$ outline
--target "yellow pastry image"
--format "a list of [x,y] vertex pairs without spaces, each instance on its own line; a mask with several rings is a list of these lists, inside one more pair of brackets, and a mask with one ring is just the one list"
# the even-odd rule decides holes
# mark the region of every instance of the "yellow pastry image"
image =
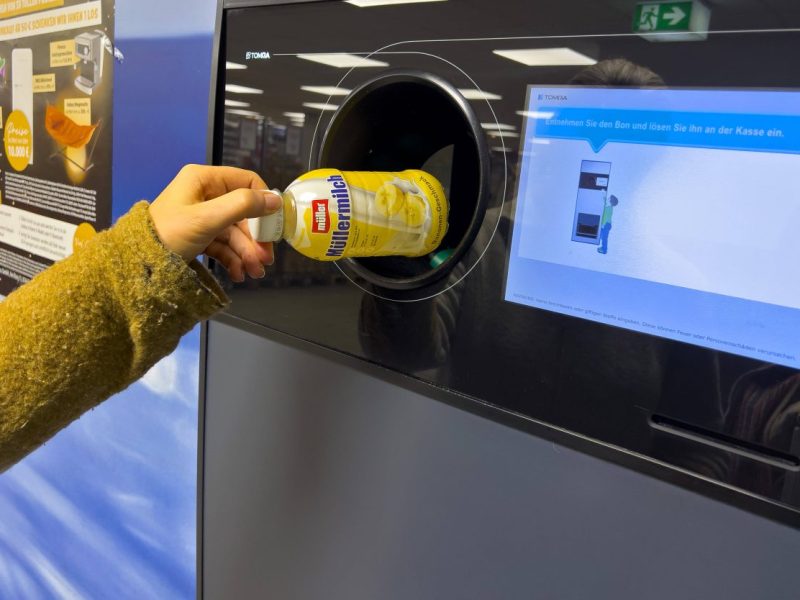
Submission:
[[49,104],[46,109],[45,122],[45,126],[48,133],[55,141],[64,146],[77,149],[82,148],[90,141],[97,125],[79,125],[57,108]]

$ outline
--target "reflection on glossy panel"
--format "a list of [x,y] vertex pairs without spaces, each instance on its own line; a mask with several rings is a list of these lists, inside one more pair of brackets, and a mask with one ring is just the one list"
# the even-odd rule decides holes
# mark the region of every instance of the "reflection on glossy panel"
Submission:
[[[526,122],[553,117],[551,108],[529,106],[528,89],[573,86],[672,88],[793,88],[799,82],[785,60],[797,52],[800,35],[800,9],[792,2],[743,2],[712,8],[707,35],[688,41],[678,38],[656,41],[632,30],[636,2],[537,2],[494,2],[489,12],[484,2],[465,0],[360,9],[340,2],[227,11],[224,41],[225,60],[245,64],[246,70],[221,70],[222,83],[264,89],[264,94],[247,96],[252,115],[237,114],[220,105],[215,160],[258,170],[271,186],[283,187],[305,170],[347,159],[355,147],[365,162],[406,158],[417,168],[445,148],[428,147],[424,156],[414,154],[436,135],[418,139],[392,131],[389,122],[415,118],[415,92],[409,89],[386,103],[387,108],[339,133],[336,153],[321,147],[337,106],[344,106],[337,119],[349,115],[348,97],[339,93],[398,70],[433,74],[458,89],[482,128],[465,142],[479,148],[489,169],[483,181],[489,192],[474,241],[447,265],[448,275],[419,289],[401,291],[372,286],[347,265],[314,264],[283,246],[267,280],[228,286],[235,301],[231,312],[244,319],[369,360],[445,388],[754,493],[783,505],[800,508],[792,458],[797,456],[798,375],[794,369],[563,314],[505,301],[506,276],[513,239],[521,168],[553,139],[526,137]],[[602,197],[598,205],[576,212],[576,195],[583,186],[581,160],[576,160],[564,191],[570,205],[564,240],[591,231],[593,244],[573,244],[578,252],[618,248],[620,225],[631,211],[630,200],[613,189],[626,176],[620,165],[612,164],[607,181],[592,186]],[[454,215],[468,220],[480,185],[458,187],[466,176],[452,170],[460,158],[455,153],[437,164],[450,164]],[[577,294],[589,278],[558,279],[561,275],[544,263],[538,275]],[[269,51],[269,60],[247,60],[247,51]],[[392,23],[391,32],[373,26],[378,15]],[[602,162],[587,143],[584,160]],[[699,311],[698,318],[716,318],[710,305]],[[678,425],[669,430],[652,425],[665,419]],[[445,127],[447,115],[423,117]],[[304,36],[294,35],[298,22],[303,22]],[[648,302],[635,291],[629,301]],[[329,59],[347,54],[347,64]],[[537,176],[551,176],[543,166]]]

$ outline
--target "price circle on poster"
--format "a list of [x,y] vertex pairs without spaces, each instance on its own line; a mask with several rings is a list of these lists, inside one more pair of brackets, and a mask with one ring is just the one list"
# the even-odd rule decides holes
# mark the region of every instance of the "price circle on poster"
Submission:
[[89,223],[85,222],[78,225],[73,237],[73,252],[77,251],[97,234],[96,229]]
[[22,171],[29,165],[32,152],[32,134],[30,124],[24,112],[20,111],[14,111],[10,113],[5,125],[4,134],[4,146],[7,159],[12,168],[17,171]]

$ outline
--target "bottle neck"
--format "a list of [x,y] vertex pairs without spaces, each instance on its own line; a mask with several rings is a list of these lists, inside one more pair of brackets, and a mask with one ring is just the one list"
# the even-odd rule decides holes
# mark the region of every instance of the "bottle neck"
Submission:
[[[294,200],[293,196],[287,197],[288,193],[277,190],[270,190],[274,193],[282,197],[283,203],[280,209],[274,213],[260,217],[248,219],[248,225],[253,240],[260,242],[276,242],[281,240],[288,236],[293,235],[296,224],[296,217],[294,213]],[[289,223],[285,222],[288,217]]]
[[283,199],[283,206],[282,208],[283,218],[282,239],[291,239],[295,235],[297,223],[297,215],[295,198],[291,191],[287,190],[281,194]]

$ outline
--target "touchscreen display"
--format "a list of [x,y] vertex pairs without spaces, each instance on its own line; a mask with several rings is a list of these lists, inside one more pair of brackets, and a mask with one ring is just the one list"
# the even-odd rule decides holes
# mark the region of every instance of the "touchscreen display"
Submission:
[[704,90],[561,88],[530,87],[523,116],[522,157],[504,299],[517,303],[793,367],[800,367],[800,142],[800,92]]

